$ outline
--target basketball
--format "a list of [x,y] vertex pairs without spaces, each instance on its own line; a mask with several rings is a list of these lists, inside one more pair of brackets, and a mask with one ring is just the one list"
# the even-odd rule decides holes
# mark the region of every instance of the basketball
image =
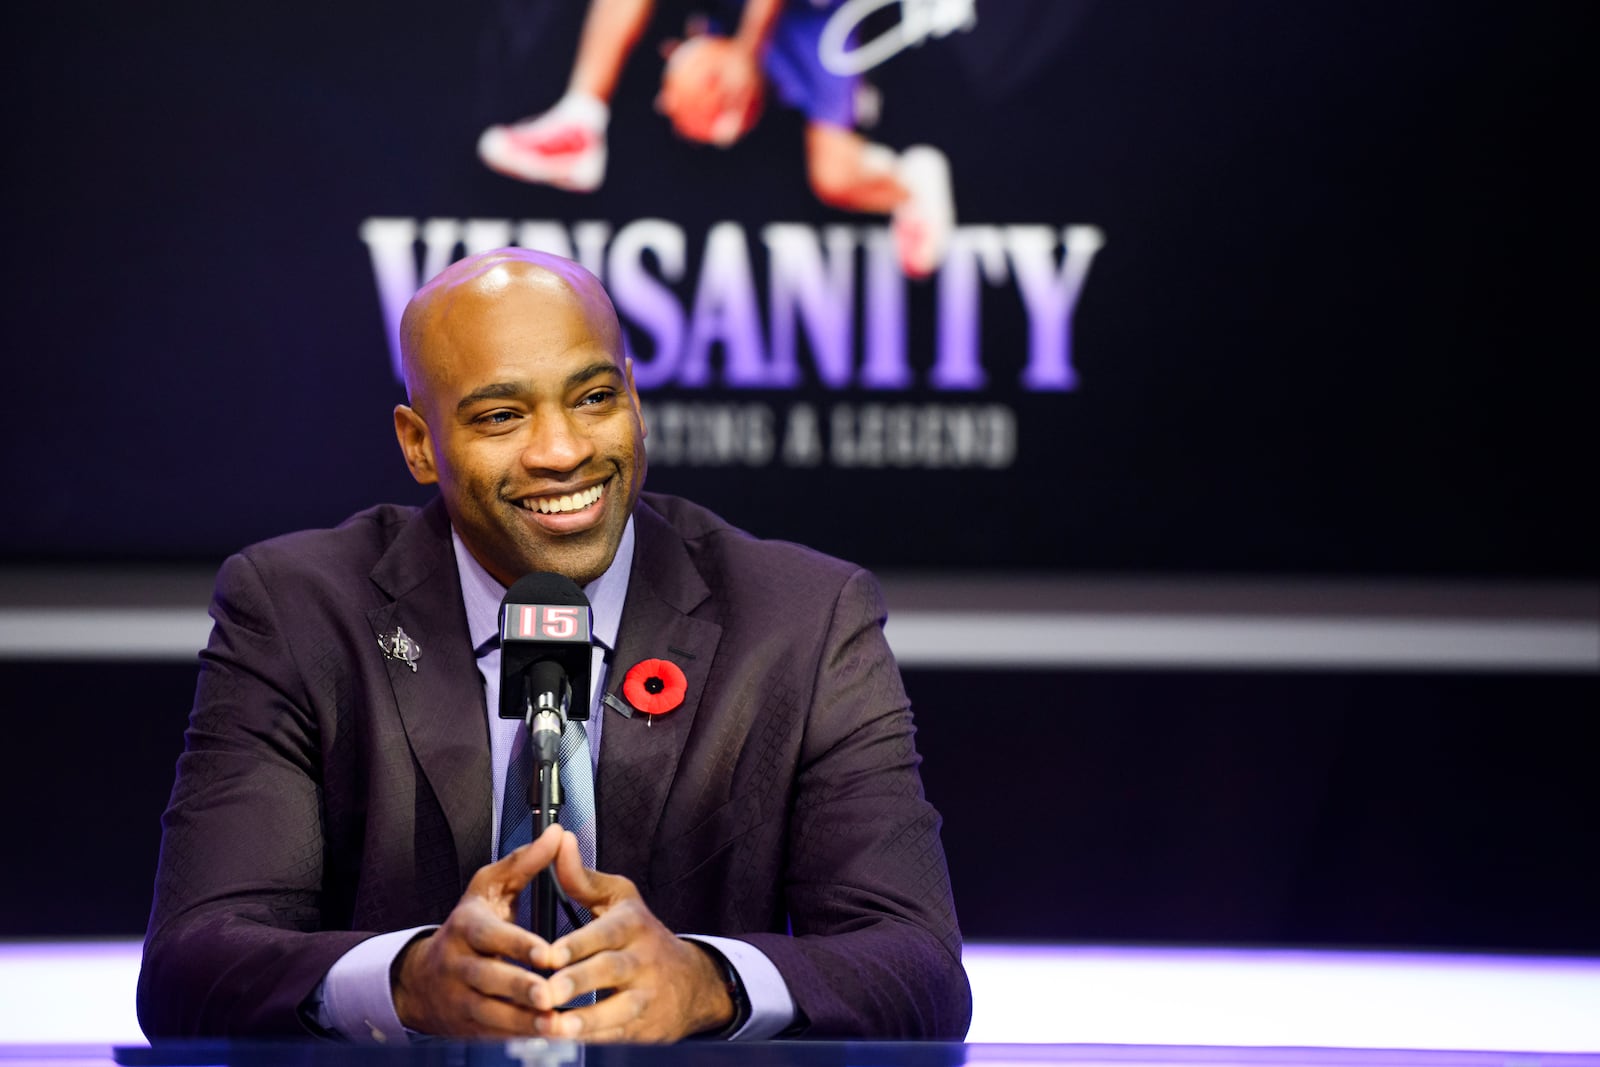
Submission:
[[760,71],[754,68],[747,55],[729,38],[710,35],[693,36],[673,49],[666,62],[658,105],[680,135],[696,142],[729,145],[754,127],[764,103],[764,85]]

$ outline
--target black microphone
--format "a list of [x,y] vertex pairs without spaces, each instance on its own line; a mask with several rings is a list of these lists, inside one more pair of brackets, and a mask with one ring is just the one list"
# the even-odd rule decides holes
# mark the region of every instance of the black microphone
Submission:
[[543,695],[551,698],[558,708],[564,694],[551,690],[557,675],[541,673],[536,692],[530,691],[535,664],[550,663],[558,667],[566,689],[562,719],[588,720],[590,708],[591,639],[592,613],[586,594],[571,579],[554,573],[534,572],[518,580],[507,592],[500,609],[501,658],[501,681],[498,713],[501,718],[525,719]]
[[[535,662],[522,678],[524,694],[523,701],[530,731],[530,748],[535,768],[554,766],[558,761],[560,741],[569,712],[570,688],[564,669],[551,659]],[[530,781],[529,804],[537,807],[540,802],[534,791],[536,782]],[[554,802],[560,804],[559,793]]]
[[[588,719],[591,661],[591,607],[583,591],[568,577],[537,571],[518,580],[503,598],[500,614],[501,656],[500,717],[525,720],[528,727],[529,792],[527,799],[533,818],[532,832],[535,839],[558,820],[562,797],[559,769],[559,744],[568,719]],[[540,871],[530,886],[530,929],[548,941],[556,940],[556,909],[560,891],[550,868]]]

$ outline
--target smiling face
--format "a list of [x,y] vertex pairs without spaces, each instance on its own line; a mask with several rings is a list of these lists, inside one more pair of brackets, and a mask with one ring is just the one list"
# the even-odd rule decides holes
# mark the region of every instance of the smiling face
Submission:
[[422,289],[409,306],[402,324],[402,353],[411,404],[394,409],[395,431],[413,476],[422,484],[438,484],[452,524],[469,551],[497,580],[508,586],[532,571],[555,571],[582,585],[597,578],[611,563],[645,476],[644,430],[614,311],[596,278],[566,260],[518,249],[507,249],[459,261]]

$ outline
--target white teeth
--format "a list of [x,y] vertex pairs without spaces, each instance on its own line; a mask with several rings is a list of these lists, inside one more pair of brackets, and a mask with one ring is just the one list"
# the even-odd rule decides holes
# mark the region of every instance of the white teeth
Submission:
[[554,497],[525,500],[523,506],[541,513],[554,514],[581,510],[593,504],[602,495],[603,485],[597,485],[581,492]]

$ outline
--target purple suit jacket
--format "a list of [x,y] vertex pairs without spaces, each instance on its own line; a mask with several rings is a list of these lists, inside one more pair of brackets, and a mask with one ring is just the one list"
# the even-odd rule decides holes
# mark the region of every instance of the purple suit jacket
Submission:
[[[381,505],[333,530],[296,533],[246,549],[221,568],[211,611],[215,620],[168,809],[138,992],[139,1020],[149,1036],[288,1035],[308,1032],[299,1007],[341,954],[373,934],[442,921],[490,853],[490,766],[484,700],[466,626],[446,514],[438,501],[421,510]],[[757,540],[681,499],[645,493],[635,512],[636,553],[608,688],[617,693],[627,668],[648,657],[675,660],[689,680],[684,705],[654,721],[607,713],[597,786],[599,867],[631,878],[669,930],[740,937],[760,947],[781,971],[801,1012],[802,1037],[962,1038],[972,1010],[936,812],[923,798],[908,701],[881,628],[885,607],[867,572],[792,544]],[[381,654],[377,637],[401,626],[423,650],[415,671]]]

